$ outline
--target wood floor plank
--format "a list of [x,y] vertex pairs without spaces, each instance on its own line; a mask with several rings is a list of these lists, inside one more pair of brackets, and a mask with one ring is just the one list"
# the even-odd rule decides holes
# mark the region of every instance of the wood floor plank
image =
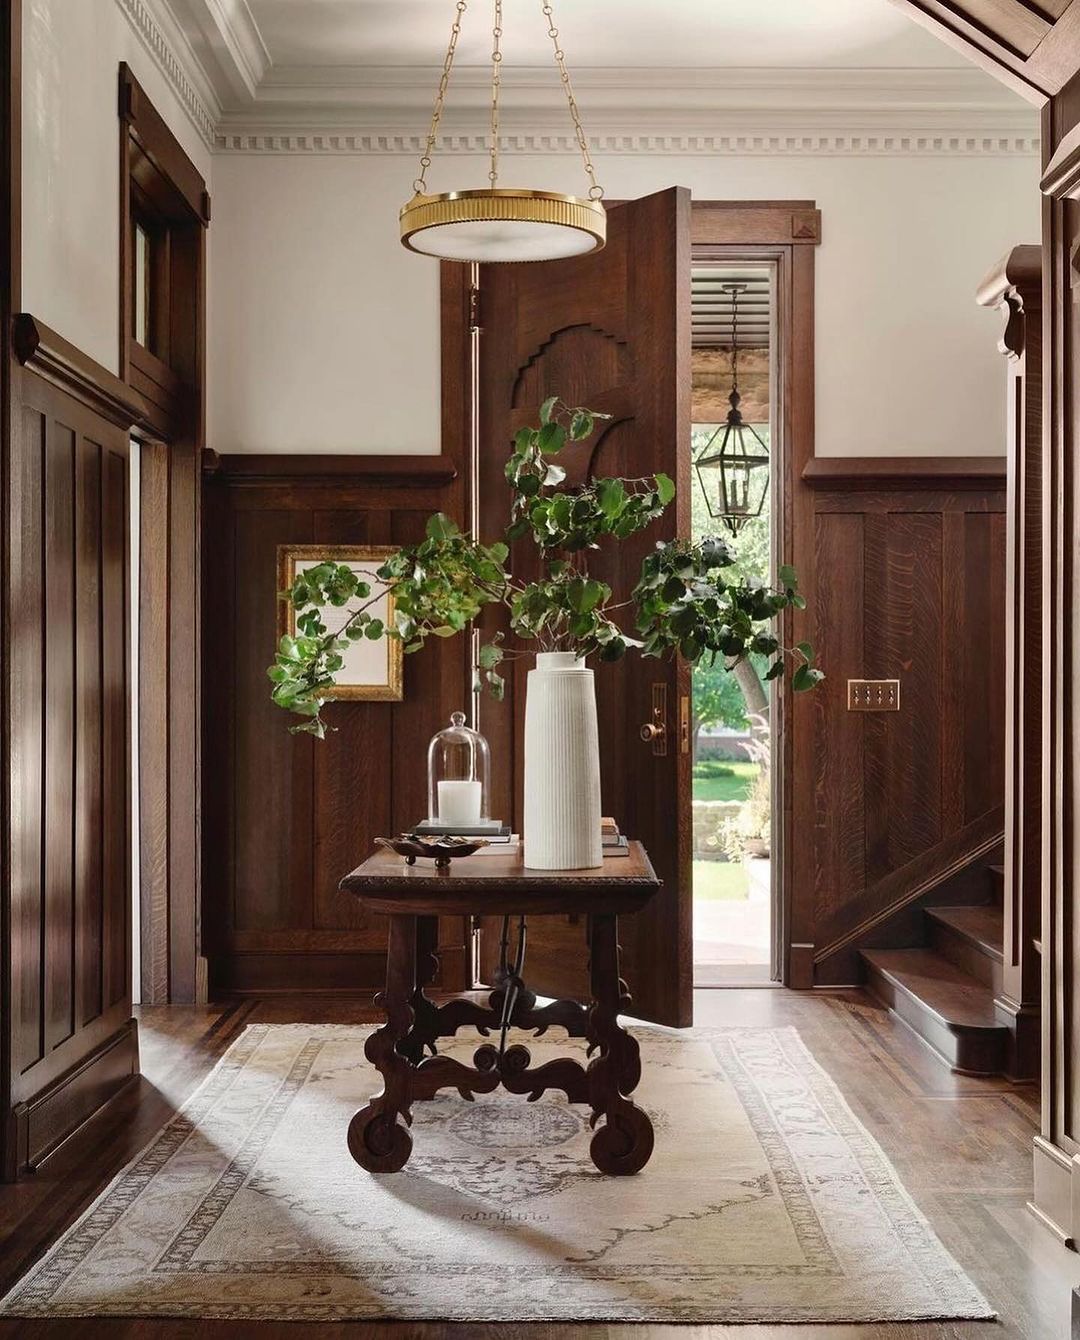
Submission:
[[[684,1326],[562,1323],[558,1324],[332,1323],[302,1329],[322,1340],[608,1340],[980,1340],[1065,1340],[1069,1333],[1070,1291],[1080,1283],[1080,1256],[1066,1250],[1030,1217],[1031,1141],[1037,1122],[1037,1095],[1032,1087],[951,1075],[920,1041],[862,992],[811,993],[728,989],[697,992],[696,1021],[700,1025],[793,1026],[895,1165],[902,1180],[943,1241],[1001,1314],[998,1323],[897,1323],[851,1326]],[[202,1007],[145,1007],[139,1012],[144,1077],[55,1155],[33,1179],[0,1188],[0,1290],[14,1282],[182,1103],[246,1024],[256,1022],[367,1022],[377,1017],[370,999],[345,997],[249,999]],[[298,1340],[294,1324],[126,1319],[0,1320],[0,1340],[267,1340]]]

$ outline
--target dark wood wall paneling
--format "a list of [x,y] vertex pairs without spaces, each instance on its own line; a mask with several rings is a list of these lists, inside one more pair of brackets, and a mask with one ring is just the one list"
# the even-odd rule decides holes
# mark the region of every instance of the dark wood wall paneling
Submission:
[[[280,544],[406,544],[421,540],[428,515],[439,509],[462,519],[463,481],[450,457],[329,457],[284,455],[209,457],[204,489],[204,745],[203,749],[204,951],[209,959],[212,991],[365,990],[382,984],[386,927],[336,886],[372,850],[374,836],[393,834],[422,817],[427,807],[426,752],[430,736],[470,703],[464,638],[432,645],[420,656],[406,657],[403,702],[337,702],[327,708],[327,720],[337,729],[322,742],[288,734],[289,718],[270,703],[266,673],[277,642],[276,557]],[[447,918],[440,928],[441,981],[457,987],[466,980],[465,928],[462,918]]]
[[9,462],[10,540],[6,611],[11,651],[9,668],[11,1009],[7,1019],[10,1068],[4,1171],[8,1178],[35,1164],[137,1071],[137,1039],[131,1013],[130,953],[128,432],[146,408],[119,380],[26,315],[15,319],[14,348],[21,370],[21,418]]
[[[812,486],[816,596],[811,612],[812,639],[828,678],[811,697],[815,717],[812,769],[802,759],[801,784],[810,787],[813,904],[814,984],[858,981],[857,948],[876,941],[911,903],[999,847],[1003,830],[1004,756],[1005,460],[964,458],[948,461],[897,458],[893,461],[815,459],[804,470],[804,482]],[[869,713],[847,710],[848,678],[900,679],[900,712]]]

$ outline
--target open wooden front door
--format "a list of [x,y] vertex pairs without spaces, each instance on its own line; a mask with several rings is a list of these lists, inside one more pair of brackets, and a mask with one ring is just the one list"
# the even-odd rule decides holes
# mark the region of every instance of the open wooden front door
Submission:
[[[635,477],[665,471],[677,483],[677,499],[656,527],[590,556],[590,570],[620,592],[630,592],[644,556],[658,539],[690,533],[690,198],[687,189],[674,188],[609,210],[607,247],[597,255],[544,263],[480,267],[479,292],[480,534],[495,539],[508,520],[510,494],[503,472],[512,437],[523,424],[537,422],[538,406],[550,395],[612,415],[588,441],[566,448],[560,456],[571,485],[592,475]],[[614,817],[623,832],[643,842],[665,886],[649,908],[620,926],[624,974],[634,999],[632,1014],[670,1025],[689,1025],[692,1014],[692,932],[691,928],[689,678],[687,667],[631,654],[618,664],[595,666],[601,747],[603,813]],[[479,722],[493,749],[493,805],[521,831],[524,705],[529,659],[513,663],[503,704],[482,699]],[[585,985],[584,917],[567,922],[545,917],[530,924],[526,979],[533,990],[550,996],[574,993]],[[498,922],[482,927],[479,972],[489,982],[498,956]],[[533,559],[526,542],[516,545],[512,560],[516,574],[530,576]],[[661,728],[654,740],[641,739],[645,724]]]

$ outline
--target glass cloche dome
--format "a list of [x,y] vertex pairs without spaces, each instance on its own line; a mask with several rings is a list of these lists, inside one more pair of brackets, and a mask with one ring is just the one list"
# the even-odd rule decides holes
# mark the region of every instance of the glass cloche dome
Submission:
[[465,725],[465,713],[453,712],[451,724],[433,737],[428,749],[428,824],[443,827],[451,826],[467,830],[489,825],[489,791],[490,763],[489,746],[483,735]]

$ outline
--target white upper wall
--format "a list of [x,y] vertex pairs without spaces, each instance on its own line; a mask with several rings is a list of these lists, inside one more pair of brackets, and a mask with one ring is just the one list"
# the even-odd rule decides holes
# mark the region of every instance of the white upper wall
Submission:
[[25,0],[23,19],[22,252],[22,307],[115,373],[119,364],[119,170],[118,65],[126,60],[209,186],[211,154],[174,90],[116,0]]
[[[816,324],[817,450],[820,455],[997,454],[1004,450],[1005,375],[994,318],[974,302],[975,287],[992,264],[1016,243],[1037,241],[1041,232],[1036,155],[847,155],[675,156],[658,154],[596,156],[598,171],[610,198],[632,198],[672,185],[687,185],[698,199],[815,199],[822,212],[823,242],[817,250]],[[209,441],[219,452],[435,452],[440,441],[437,263],[404,251],[397,240],[397,207],[409,192],[414,163],[402,156],[303,154],[224,155],[215,161],[215,314],[210,333]],[[570,155],[542,158],[513,155],[503,162],[507,182],[580,191],[580,163]],[[455,155],[437,164],[435,187],[482,184],[487,160]]]
[[[213,165],[214,218],[209,234],[209,443],[219,451],[436,452],[439,448],[439,317],[435,263],[403,251],[397,240],[396,209],[410,189],[447,17],[431,0],[374,0],[347,9],[331,0],[111,0],[24,0],[23,306],[110,369],[118,363],[118,63],[126,59],[209,184]],[[568,54],[611,66],[583,70],[578,92],[608,196],[627,198],[683,183],[700,199],[814,198],[822,210],[824,240],[817,254],[817,443],[820,454],[997,453],[1003,447],[1004,379],[992,318],[972,300],[977,280],[1009,247],[1039,237],[1035,114],[977,70],[949,68],[956,57],[880,0],[820,0],[810,21],[803,0],[726,0],[723,42],[690,44],[695,68],[670,68],[709,0],[674,0],[658,33],[655,7],[636,0],[595,0],[590,12],[565,14]],[[582,183],[557,85],[539,62],[545,33],[531,30],[518,67],[504,66],[505,130],[523,152],[504,155],[505,179],[577,191]],[[488,76],[467,64],[456,73],[446,120],[453,152],[437,157],[431,188],[485,183],[482,131]],[[774,69],[705,69],[719,51],[733,65],[766,57]],[[624,15],[621,47],[603,20],[606,5]],[[360,45],[310,47],[310,28]]]

